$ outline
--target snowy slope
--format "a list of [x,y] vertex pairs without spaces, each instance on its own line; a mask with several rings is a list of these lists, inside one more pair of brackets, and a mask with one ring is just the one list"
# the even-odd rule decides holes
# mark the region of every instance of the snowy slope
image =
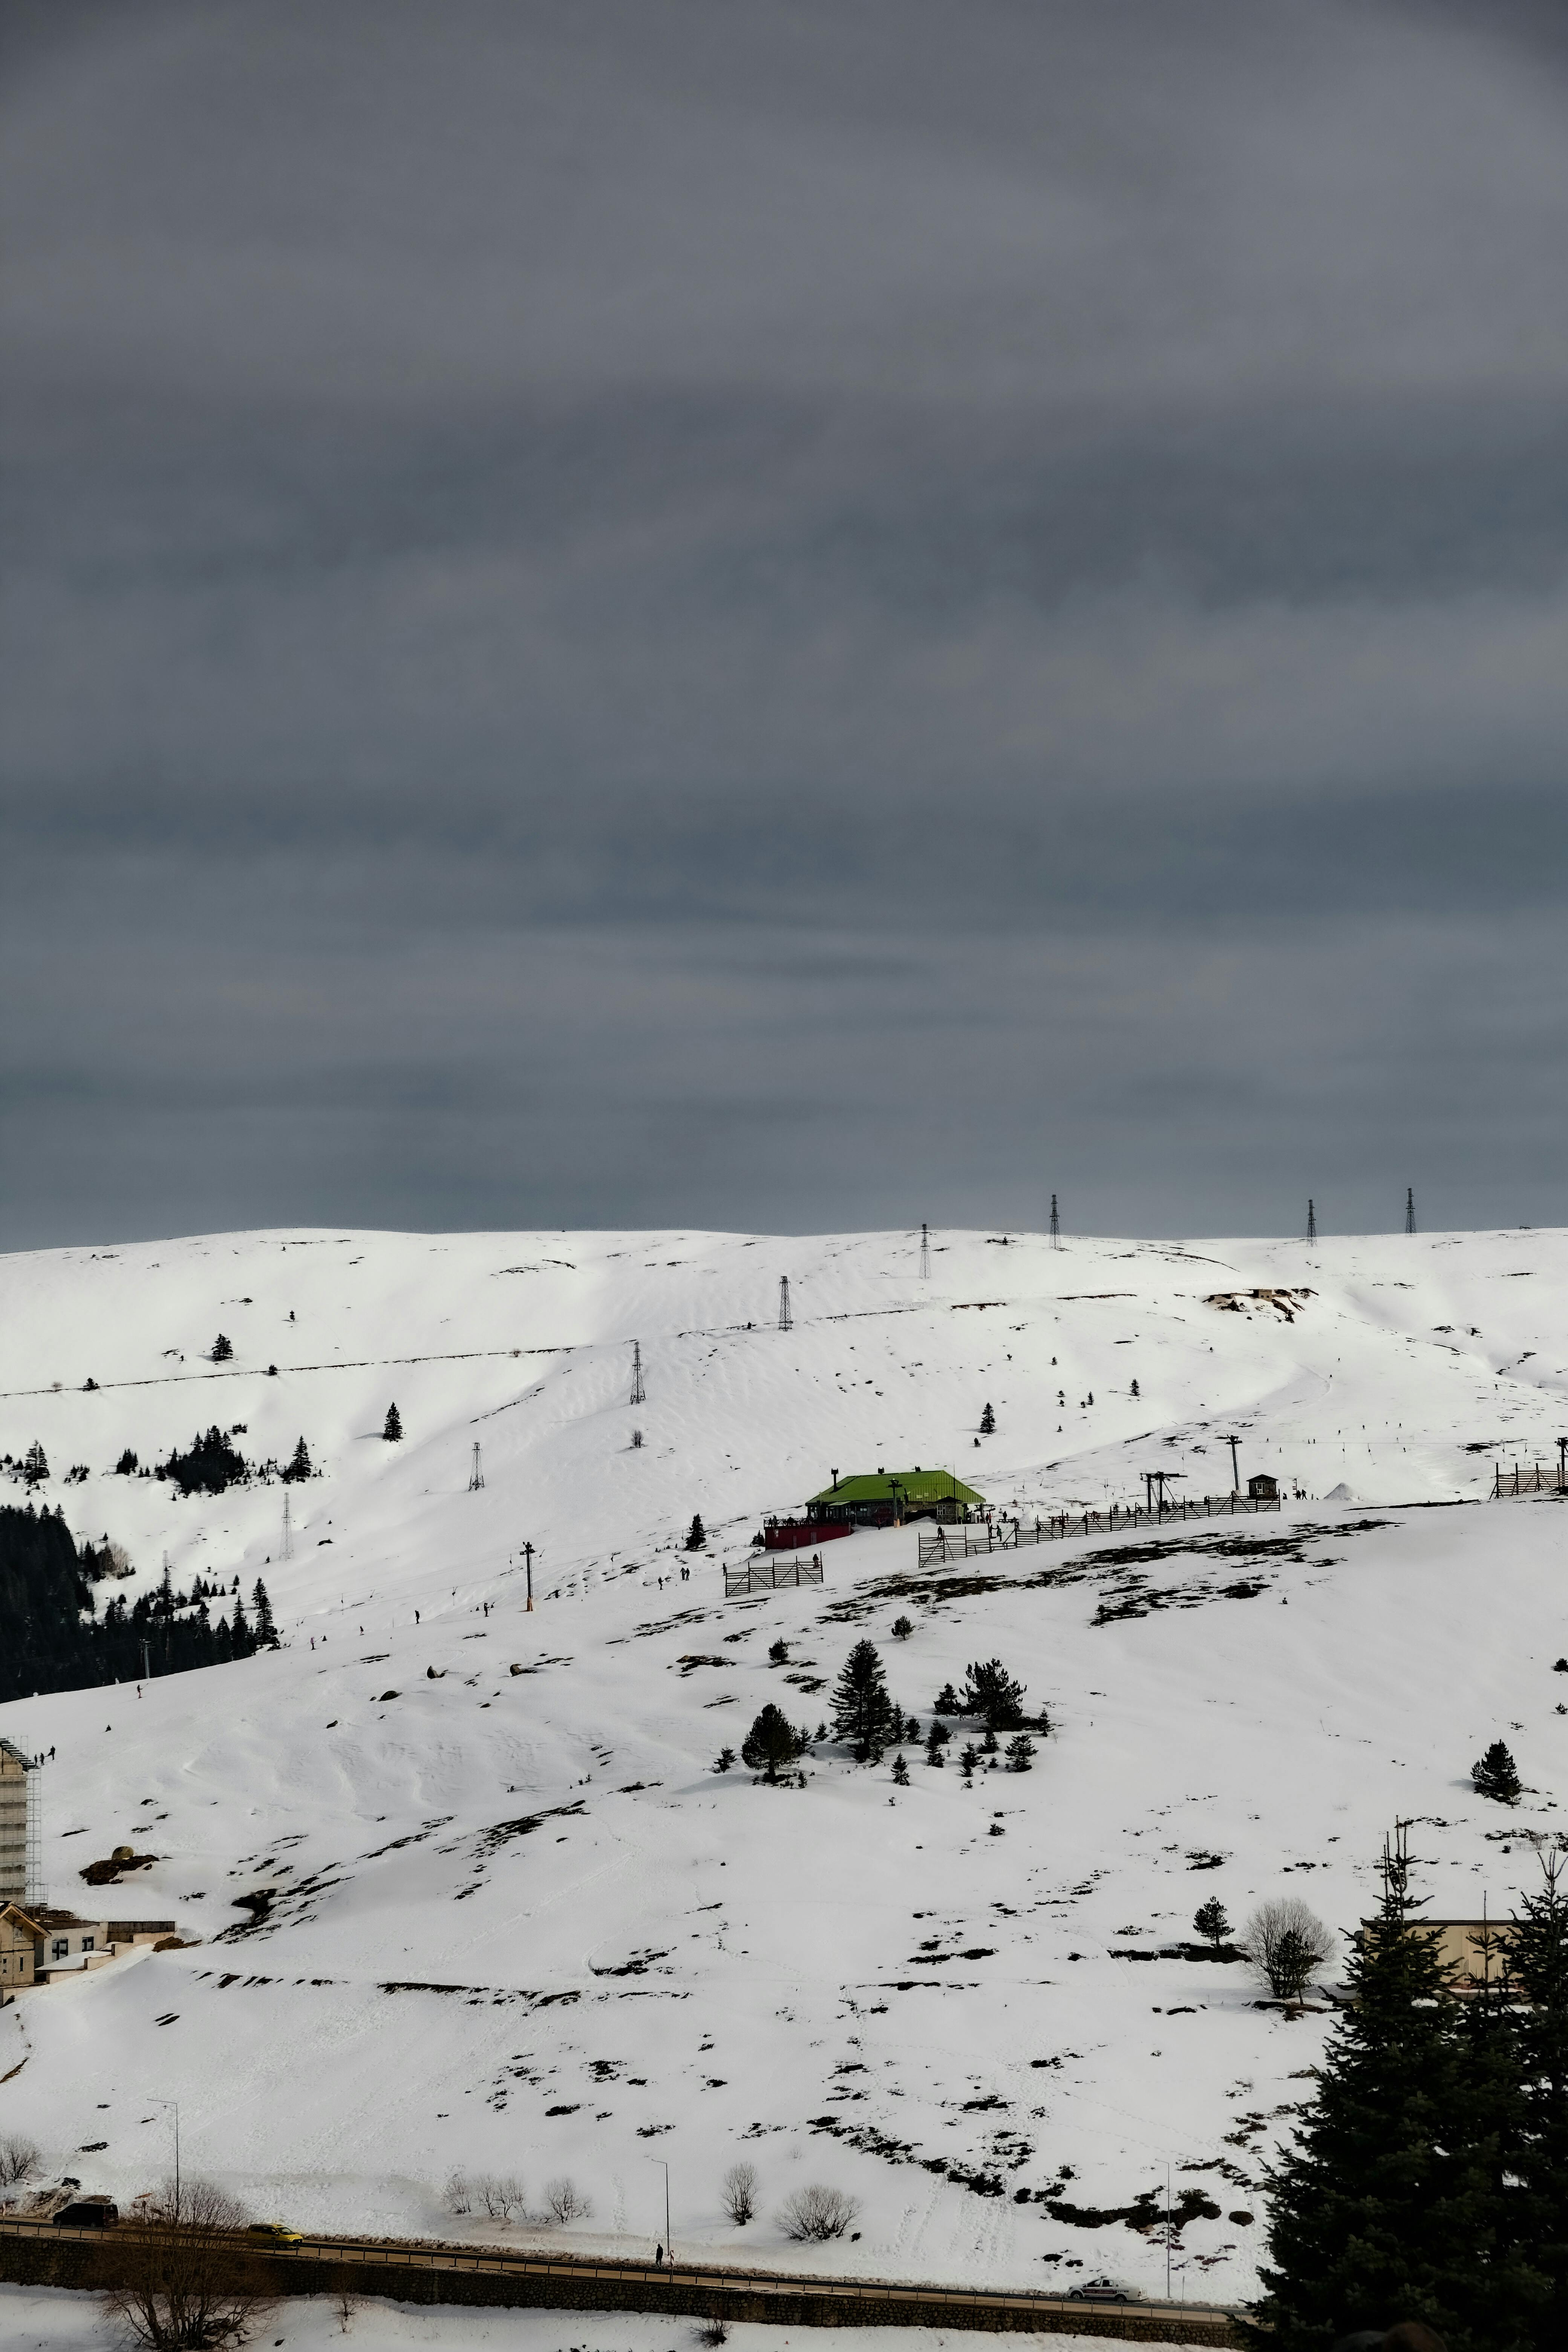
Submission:
[[[1568,1648],[1556,1502],[1488,1503],[1494,1459],[1554,1458],[1563,1415],[1568,1234],[1547,1233],[1184,1245],[941,1234],[922,1282],[917,1236],[250,1234],[15,1257],[4,1265],[1,1454],[43,1443],[71,1525],[126,1543],[140,1580],[267,1576],[287,1647],[231,1668],[0,1707],[0,1733],[58,1758],[43,1777],[52,1899],[90,1902],[75,1872],[122,1839],[162,1858],[108,1898],[121,1914],[174,1916],[197,1944],[32,1995],[0,2016],[0,2131],[27,2131],[79,2177],[128,2194],[163,2168],[169,2130],[151,2094],[180,2099],[185,2163],[228,2179],[260,2210],[324,2225],[496,2232],[441,2210],[453,2168],[574,2175],[597,2205],[584,2245],[658,2234],[668,2159],[678,2243],[790,2260],[773,2216],[790,2188],[821,2178],[861,2197],[860,2240],[810,2257],[883,2273],[1044,2284],[1103,2269],[1163,2288],[1164,2248],[1120,2221],[1094,2230],[1049,2217],[1035,2191],[1091,2210],[1201,2187],[1222,2210],[1183,2230],[1175,2274],[1204,2296],[1247,2293],[1258,2234],[1257,2165],[1321,2050],[1325,2023],[1258,2009],[1238,1969],[1118,1956],[1185,1937],[1194,1904],[1299,1891],[1341,1928],[1368,1907],[1373,1855],[1394,1813],[1415,1817],[1436,1915],[1506,1909],[1555,1812],[1568,1728],[1552,1662]],[[1153,1466],[1225,1489],[1234,1430],[1247,1469],[1269,1468],[1310,1496],[1274,1517],[1022,1551],[917,1581],[913,1532],[863,1533],[826,1549],[824,1588],[726,1605],[718,1561],[742,1554],[763,1511],[796,1506],[837,1468],[947,1465],[1008,1506],[1129,1499]],[[865,1631],[882,1645],[896,1696],[920,1717],[970,1658],[1002,1654],[1058,1726],[1029,1776],[861,1769],[825,1748],[803,1792],[710,1769],[767,1697],[815,1726],[844,1652]],[[281,1486],[180,1502],[163,1483],[110,1475],[123,1446],[152,1461],[216,1420],[251,1459],[285,1458],[302,1433],[322,1475],[292,1489],[293,1557],[280,1557]],[[1475,1799],[1468,1765],[1500,1733],[1532,1790],[1516,1814]],[[720,2218],[718,2178],[737,2155],[757,2162],[764,2212],[743,2234]],[[698,1510],[713,1540],[681,1584],[679,1538]],[[259,1927],[233,1899],[263,1885],[280,1893]],[[541,1606],[525,1616],[518,1548],[528,1538]],[[641,1340],[648,1401],[628,1405],[631,1340]],[[787,1272],[796,1328],[775,1328]],[[395,1399],[406,1442],[378,1435]],[[221,1328],[234,1362],[203,1360]]]

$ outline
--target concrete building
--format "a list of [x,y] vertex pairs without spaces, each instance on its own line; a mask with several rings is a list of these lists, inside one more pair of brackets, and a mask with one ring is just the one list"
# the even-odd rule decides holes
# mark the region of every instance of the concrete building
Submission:
[[29,1759],[7,1740],[0,1737],[0,1905],[24,1902],[37,1890],[29,1882],[29,1864],[36,1843],[37,1797],[33,1766]]

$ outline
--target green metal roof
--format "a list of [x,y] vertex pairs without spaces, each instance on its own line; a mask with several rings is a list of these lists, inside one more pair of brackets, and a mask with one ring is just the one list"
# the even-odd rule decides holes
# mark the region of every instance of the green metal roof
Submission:
[[843,1477],[809,1499],[813,1505],[859,1505],[893,1501],[895,1481],[904,1504],[921,1506],[950,1497],[969,1506],[984,1505],[984,1497],[947,1470],[918,1469],[862,1474]]

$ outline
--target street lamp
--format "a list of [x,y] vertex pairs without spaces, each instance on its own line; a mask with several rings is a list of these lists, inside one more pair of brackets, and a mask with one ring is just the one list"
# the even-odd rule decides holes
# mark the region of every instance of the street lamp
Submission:
[[160,2097],[155,2095],[147,2095],[153,2104],[163,2105],[173,2110],[174,2125],[174,2219],[177,2224],[181,2212],[181,2176],[180,2155],[179,2105],[176,2100]]
[[666,2229],[664,2242],[664,2254],[667,2262],[672,2261],[672,2254],[670,2225],[669,2169],[668,2160],[647,2157],[645,2160],[659,2165],[663,2170],[665,2177]]

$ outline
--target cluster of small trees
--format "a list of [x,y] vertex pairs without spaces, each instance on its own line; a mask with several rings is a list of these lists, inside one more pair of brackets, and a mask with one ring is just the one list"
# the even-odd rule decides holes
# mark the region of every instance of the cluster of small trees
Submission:
[[[820,2184],[810,2184],[792,2193],[784,2201],[778,2217],[786,2236],[798,2242],[826,2241],[845,2235],[860,2210],[858,2200],[836,2189]],[[753,2218],[758,2208],[758,2178],[755,2166],[746,2160],[731,2166],[721,2185],[721,2207],[733,2224],[743,2227]]]
[[1451,2343],[1475,2347],[1549,2347],[1568,2342],[1568,1895],[1559,1854],[1544,1857],[1542,1884],[1492,1944],[1483,1980],[1463,2000],[1453,1996],[1411,1890],[1404,1823],[1384,1851],[1379,1913],[1357,1936],[1349,1969],[1351,1998],[1320,2069],[1317,2094],[1293,2144],[1270,2170],[1269,2261],[1257,2317],[1279,2352],[1311,2352],[1354,2329],[1384,2329],[1401,2319],[1423,2322]]
[[[945,1685],[926,1737],[926,1762],[940,1769],[952,1734],[941,1719],[942,1713],[975,1716],[984,1726],[984,1740],[965,1746],[959,1761],[967,1783],[978,1769],[1003,1758],[1005,1769],[1018,1773],[1030,1770],[1038,1749],[1025,1727],[1024,1687],[997,1658],[969,1665],[963,1696]],[[919,1744],[921,1726],[889,1693],[880,1653],[865,1638],[852,1647],[836,1681],[830,1704],[831,1737],[848,1744],[858,1762],[878,1762],[888,1749]],[[773,1783],[817,1740],[829,1737],[829,1723],[821,1724],[816,1735],[791,1723],[781,1708],[771,1701],[756,1715],[741,1749],[742,1761]],[[788,1645],[781,1637],[769,1647],[773,1664],[788,1664]],[[898,1754],[892,1776],[900,1786],[909,1785],[908,1763]],[[722,1748],[714,1768],[721,1773],[733,1768],[734,1750]],[[1004,1749],[997,1734],[1005,1729],[1014,1731]],[[1048,1721],[1042,1714],[1033,1727],[1048,1732]]]
[[[265,1479],[275,1475],[286,1482],[306,1481],[316,1475],[306,1440],[301,1433],[289,1461],[281,1465],[270,1459],[254,1470],[231,1441],[244,1431],[240,1424],[226,1432],[214,1424],[205,1434],[198,1432],[186,1450],[172,1449],[166,1460],[154,1466],[153,1475],[172,1480],[184,1496],[194,1493],[220,1494],[231,1486],[247,1482],[254,1474]],[[131,1475],[139,1467],[136,1455],[127,1448],[116,1466],[121,1474]]]
[[525,2185],[515,2174],[470,2176],[458,2169],[449,2177],[445,2197],[448,2210],[460,2216],[481,2210],[491,2220],[510,2221],[515,2215],[535,2222],[564,2226],[592,2217],[593,2201],[568,2175],[558,2176],[543,2184],[541,2210],[530,2214]]

